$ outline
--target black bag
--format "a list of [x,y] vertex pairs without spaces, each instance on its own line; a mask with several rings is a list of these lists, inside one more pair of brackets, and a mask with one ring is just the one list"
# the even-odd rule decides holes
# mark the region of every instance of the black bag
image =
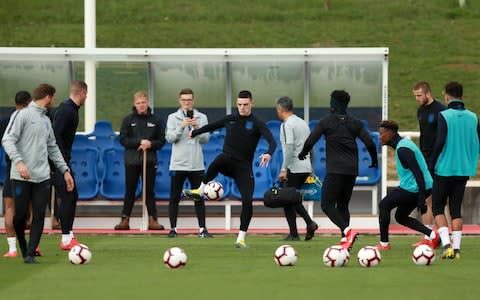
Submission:
[[282,188],[272,187],[264,193],[264,206],[272,208],[284,207],[288,205],[292,205],[302,203],[303,197],[301,193],[297,191],[294,187],[290,187]]

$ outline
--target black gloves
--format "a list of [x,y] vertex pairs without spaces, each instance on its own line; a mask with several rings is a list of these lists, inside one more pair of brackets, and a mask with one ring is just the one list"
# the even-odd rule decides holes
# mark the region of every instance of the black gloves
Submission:
[[305,160],[306,158],[306,154],[302,152],[301,151],[298,155],[298,158],[301,160]]

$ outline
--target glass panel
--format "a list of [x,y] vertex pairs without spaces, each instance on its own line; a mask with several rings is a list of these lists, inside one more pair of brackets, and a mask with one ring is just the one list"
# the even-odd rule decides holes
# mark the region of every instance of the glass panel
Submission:
[[56,89],[56,103],[68,97],[70,81],[68,62],[54,62],[50,61],[46,62],[36,61],[0,61],[0,107],[14,107],[14,98],[17,91],[21,90],[25,90],[33,93],[34,88],[41,83],[48,83],[53,85]]
[[[124,117],[130,113],[133,106],[132,102],[134,93],[140,90],[148,91],[147,67],[147,63],[104,62],[97,63],[97,72],[96,76],[97,82],[97,89],[96,94],[97,104],[96,106],[97,120],[108,120],[112,122],[113,131],[119,131]],[[82,76],[77,78],[84,78],[82,74],[78,74]]]
[[296,113],[301,117],[303,117],[304,89],[304,66],[303,62],[268,61],[264,62],[235,62],[231,64],[232,68],[232,111],[236,111],[236,99],[240,90],[251,90],[255,103],[254,113],[258,115],[265,121],[273,119],[277,119],[276,112],[274,108],[276,98],[283,96],[288,96],[293,99],[295,108],[299,109]]
[[178,109],[179,105],[178,99],[180,90],[184,88],[191,88],[195,96],[195,107],[208,115],[209,121],[213,121],[225,115],[226,97],[226,66],[225,62],[220,62],[164,62],[152,63],[152,68],[154,87],[154,96],[155,112],[159,112],[162,118],[166,119],[167,115]]
[[375,129],[381,119],[382,97],[382,61],[334,61],[332,62],[310,62],[310,120],[319,119],[329,111],[330,103],[330,95],[332,91],[336,89],[345,90],[350,94],[351,98],[349,105],[349,112],[361,119],[367,120],[371,129]]

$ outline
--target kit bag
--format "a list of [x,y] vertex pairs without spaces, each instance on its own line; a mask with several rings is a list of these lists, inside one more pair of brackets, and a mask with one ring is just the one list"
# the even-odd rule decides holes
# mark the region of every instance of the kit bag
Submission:
[[301,187],[299,191],[303,194],[303,199],[307,201],[321,201],[322,185],[323,185],[321,180],[320,180],[318,176],[312,174],[306,179],[304,184]]
[[294,187],[288,187],[284,188],[272,187],[264,193],[264,206],[272,208],[284,207],[290,205],[294,205],[302,202],[303,198],[301,193],[297,191]]

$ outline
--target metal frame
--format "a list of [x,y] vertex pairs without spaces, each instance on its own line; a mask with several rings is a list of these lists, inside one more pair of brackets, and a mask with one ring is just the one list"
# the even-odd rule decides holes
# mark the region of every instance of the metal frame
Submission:
[[[389,49],[384,47],[346,48],[264,48],[260,49],[254,48],[166,48],[162,49],[152,48],[96,48],[94,38],[90,38],[87,47],[83,48],[20,47],[0,47],[0,59],[6,61],[68,61],[70,64],[75,61],[85,61],[86,80],[89,85],[89,100],[85,105],[85,130],[88,131],[93,128],[96,121],[96,98],[95,93],[96,87],[95,62],[147,62],[149,67],[148,76],[148,84],[149,94],[153,95],[153,82],[151,68],[151,62],[174,61],[199,61],[206,62],[210,61],[225,62],[227,75],[226,92],[226,114],[231,113],[232,103],[232,85],[231,62],[250,62],[274,60],[279,61],[296,61],[304,63],[304,107],[305,119],[309,121],[309,88],[310,84],[309,63],[319,61],[346,61],[350,60],[377,61],[382,63],[382,119],[388,119],[388,63]],[[382,197],[386,194],[387,183],[386,178],[386,151],[385,146],[382,150],[382,187],[381,191]]]

